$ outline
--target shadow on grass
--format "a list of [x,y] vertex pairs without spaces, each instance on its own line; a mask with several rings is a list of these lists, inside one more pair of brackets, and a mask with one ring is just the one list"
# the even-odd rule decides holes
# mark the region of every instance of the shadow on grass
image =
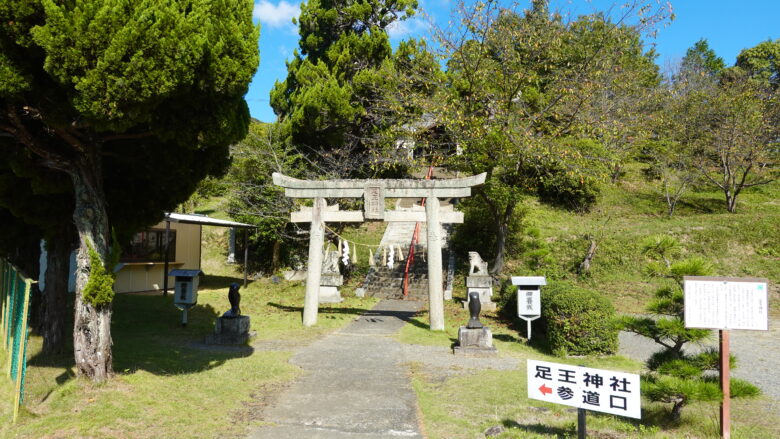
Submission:
[[[364,308],[344,307],[345,308],[329,307],[318,307],[318,314],[341,314],[360,315],[371,311]],[[292,312],[303,313],[303,307],[297,306],[293,306],[278,304],[280,303],[269,302],[267,305],[286,312]]]
[[518,429],[528,433],[548,435],[556,435],[554,436],[561,439],[570,437],[577,432],[569,429],[551,426],[539,423],[531,424],[521,424],[514,420],[505,419],[501,421],[503,426],[508,429]]
[[493,334],[493,338],[500,341],[520,344],[524,344],[524,345],[528,344],[527,340],[510,334]]
[[689,210],[693,213],[703,213],[705,214],[725,211],[725,201],[717,198],[710,197],[708,198],[699,198],[681,199],[677,204],[676,213],[682,210]]
[[[514,317],[510,317],[504,312],[499,311],[495,319],[510,330],[516,332],[517,336],[510,334],[494,334],[493,337],[498,340],[508,342],[512,342],[524,344],[534,349],[540,353],[547,355],[552,355],[552,351],[549,344],[546,334],[539,320],[535,320],[536,325],[532,330],[532,336],[530,342],[528,341],[527,326],[525,321]],[[514,307],[509,308],[514,309]]]
[[[201,276],[200,287],[206,289],[228,289],[232,283],[237,282],[243,289],[243,277],[224,276],[216,275],[211,275],[207,274],[203,276]],[[247,287],[252,283],[252,279],[248,279]]]
[[[228,360],[253,355],[251,346],[225,347],[209,345],[205,349],[202,345],[205,336],[213,331],[214,323],[221,313],[209,305],[197,305],[189,310],[187,327],[181,326],[182,314],[173,304],[173,296],[120,294],[114,299],[111,328],[113,343],[112,350],[114,371],[118,374],[131,373],[137,370],[143,370],[158,375],[189,374],[219,367]],[[63,354],[49,355],[38,353],[29,359],[30,366],[61,368],[65,371],[55,379],[59,385],[74,377],[73,370],[74,363],[72,346],[67,346]]]

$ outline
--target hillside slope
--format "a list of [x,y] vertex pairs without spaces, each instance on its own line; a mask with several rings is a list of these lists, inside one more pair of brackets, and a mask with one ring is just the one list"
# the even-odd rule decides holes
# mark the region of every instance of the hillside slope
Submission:
[[[534,274],[567,279],[602,292],[610,296],[620,312],[641,312],[657,281],[642,272],[649,259],[640,251],[643,238],[656,234],[670,234],[682,242],[682,257],[703,256],[714,264],[716,274],[720,276],[755,276],[768,278],[770,283],[770,304],[775,313],[779,309],[777,284],[780,279],[780,238],[777,228],[780,223],[780,182],[750,189],[739,196],[737,213],[727,213],[722,193],[705,188],[689,192],[680,202],[672,219],[666,216],[666,204],[655,182],[645,181],[642,172],[643,164],[633,164],[619,183],[604,185],[599,201],[589,212],[581,213],[548,206],[531,199],[525,201],[529,209],[526,230],[536,228],[543,246],[549,249],[549,261],[536,267],[529,258],[518,252],[509,255],[510,260],[505,275]],[[576,275],[576,269],[585,256],[590,244],[590,235],[598,241],[598,248],[589,275],[583,276]]]

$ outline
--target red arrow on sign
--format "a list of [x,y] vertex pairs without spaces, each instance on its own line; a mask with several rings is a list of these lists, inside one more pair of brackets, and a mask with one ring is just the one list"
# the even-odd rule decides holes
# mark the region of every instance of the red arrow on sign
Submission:
[[545,384],[541,384],[543,385],[538,389],[542,392],[543,395],[552,393],[552,389],[548,387],[547,388]]

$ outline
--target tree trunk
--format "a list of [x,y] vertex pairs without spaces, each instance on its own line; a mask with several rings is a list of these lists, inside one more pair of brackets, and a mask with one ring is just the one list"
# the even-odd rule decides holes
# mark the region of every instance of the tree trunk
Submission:
[[676,401],[673,404],[672,411],[671,409],[670,417],[672,421],[677,421],[680,419],[681,415],[682,408],[683,408],[687,401],[683,398],[681,398]]
[[598,247],[598,244],[596,240],[590,239],[590,245],[583,260],[583,261],[580,265],[579,270],[579,274],[585,274],[589,272],[591,265],[592,259],[594,258],[596,251]]
[[616,184],[619,180],[622,172],[622,168],[620,164],[619,163],[615,163],[611,171],[611,183]]
[[280,241],[276,240],[273,244],[272,251],[272,268],[271,272],[274,273],[279,269],[280,261]]
[[105,263],[108,253],[108,221],[102,188],[101,171],[94,161],[77,163],[76,168],[70,172],[75,194],[75,207],[73,218],[79,238],[79,245],[77,252],[76,286],[73,336],[75,361],[78,374],[88,377],[97,382],[103,381],[112,376],[112,340],[110,330],[112,308],[110,303],[97,307],[85,300],[84,291],[90,276],[91,263],[90,256],[90,247],[98,254],[101,264]]
[[507,221],[498,220],[497,231],[496,253],[494,265],[491,271],[492,274],[500,274],[503,268],[504,264],[504,256],[505,252],[506,242],[508,231],[508,226]]
[[727,211],[730,213],[735,213],[736,209],[736,195],[732,195],[732,194],[729,190],[725,192],[726,197]]
[[71,234],[65,233],[47,241],[47,268],[44,275],[45,285],[42,295],[44,310],[44,320],[40,330],[43,340],[43,352],[49,354],[63,352],[65,344],[67,312],[67,302],[70,255],[72,245]]

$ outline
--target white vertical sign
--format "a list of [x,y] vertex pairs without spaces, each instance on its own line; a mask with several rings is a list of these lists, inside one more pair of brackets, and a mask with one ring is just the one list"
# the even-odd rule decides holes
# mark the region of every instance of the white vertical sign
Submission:
[[689,328],[768,330],[768,308],[767,293],[768,285],[766,279],[744,278],[725,278],[684,276],[685,326]]
[[522,290],[518,289],[517,296],[518,316],[541,316],[540,295],[540,290]]
[[640,376],[635,374],[532,360],[527,360],[528,398],[616,415],[641,419]]

